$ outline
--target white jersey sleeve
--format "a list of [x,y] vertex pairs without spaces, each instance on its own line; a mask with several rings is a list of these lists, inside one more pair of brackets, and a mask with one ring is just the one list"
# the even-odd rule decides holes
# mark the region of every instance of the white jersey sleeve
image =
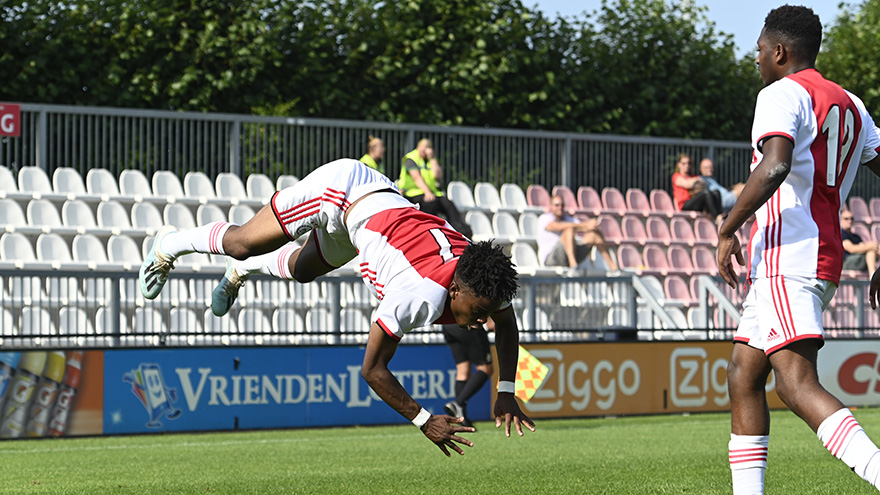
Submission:
[[375,317],[378,324],[388,336],[398,341],[407,333],[416,328],[431,324],[441,316],[442,310],[421,296],[411,292],[393,292],[385,294],[376,311]]

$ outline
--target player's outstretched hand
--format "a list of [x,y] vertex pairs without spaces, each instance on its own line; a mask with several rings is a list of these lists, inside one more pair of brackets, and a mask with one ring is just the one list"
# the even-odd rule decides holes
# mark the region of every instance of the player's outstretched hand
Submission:
[[738,277],[731,260],[731,256],[734,256],[737,261],[741,266],[745,266],[745,260],[742,253],[742,247],[736,235],[726,236],[719,235],[717,251],[717,261],[720,274],[730,287],[737,288],[738,284]]
[[474,432],[476,428],[461,426],[460,424],[466,418],[460,417],[453,417],[446,415],[432,415],[425,424],[423,428],[423,433],[442,450],[447,457],[452,456],[447,448],[450,448],[459,454],[464,455],[463,450],[455,442],[471,447],[474,446],[472,442],[455,434],[465,432]]
[[499,392],[497,398],[494,410],[496,424],[496,428],[501,426],[504,422],[506,436],[510,437],[510,425],[512,421],[519,436],[523,436],[522,425],[525,425],[530,431],[535,432],[535,427],[534,422],[521,411],[513,393]]
[[869,298],[871,305],[872,309],[877,309],[880,304],[880,294],[877,292],[880,291],[880,269],[877,269],[873,274],[871,279],[869,293]]

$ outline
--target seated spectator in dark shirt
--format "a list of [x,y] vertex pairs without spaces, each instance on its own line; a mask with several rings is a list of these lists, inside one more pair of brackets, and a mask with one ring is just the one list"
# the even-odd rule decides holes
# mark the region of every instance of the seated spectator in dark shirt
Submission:
[[843,269],[850,270],[866,271],[873,274],[876,269],[877,257],[880,252],[880,247],[877,242],[871,241],[865,241],[857,234],[852,231],[853,221],[854,217],[851,211],[845,210],[840,214],[843,247],[846,253],[843,264]]

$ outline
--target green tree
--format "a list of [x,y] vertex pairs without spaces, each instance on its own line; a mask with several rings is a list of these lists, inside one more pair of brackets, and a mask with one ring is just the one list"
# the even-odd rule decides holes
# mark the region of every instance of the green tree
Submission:
[[817,60],[817,67],[825,76],[861,97],[873,115],[880,115],[880,69],[873,61],[880,46],[880,0],[867,0],[856,6],[840,3],[841,13],[829,24],[826,19],[826,31],[822,49]]

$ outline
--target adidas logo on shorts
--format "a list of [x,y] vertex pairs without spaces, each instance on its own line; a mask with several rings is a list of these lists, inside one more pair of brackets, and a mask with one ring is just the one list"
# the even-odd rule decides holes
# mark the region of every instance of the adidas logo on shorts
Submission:
[[769,333],[768,340],[769,341],[775,340],[780,338],[779,334],[774,330],[776,329],[771,328]]

